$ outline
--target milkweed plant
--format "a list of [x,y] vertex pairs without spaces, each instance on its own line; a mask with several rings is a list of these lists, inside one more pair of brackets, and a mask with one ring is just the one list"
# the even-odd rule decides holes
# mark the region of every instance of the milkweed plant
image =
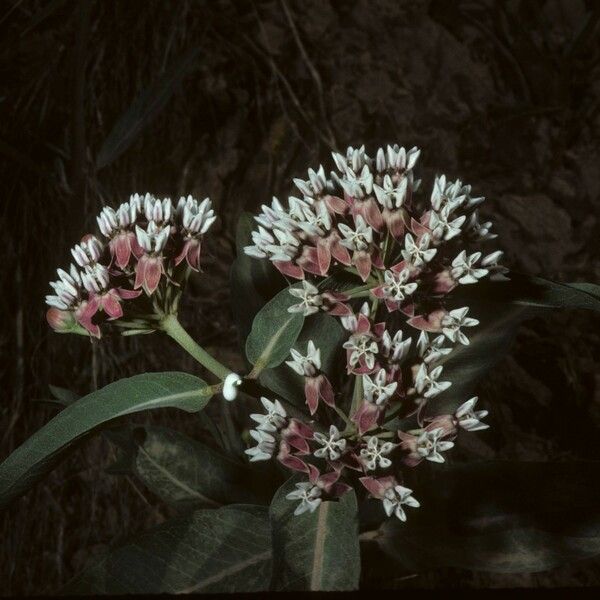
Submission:
[[[164,332],[202,364],[212,384],[186,373],[149,373],[118,381],[71,403],[11,455],[0,468],[1,501],[8,505],[55,465],[58,458],[89,432],[104,431],[129,457],[129,467],[156,495],[180,508],[181,516],[112,551],[111,559],[87,567],[65,590],[93,592],[253,591],[272,589],[356,589],[360,584],[361,550],[372,545],[414,570],[421,564],[400,546],[448,545],[448,518],[438,527],[440,503],[447,506],[454,474],[462,482],[467,465],[459,443],[463,435],[486,435],[495,415],[485,398],[475,395],[475,383],[500,358],[517,324],[538,310],[562,307],[599,308],[600,292],[594,284],[561,284],[509,271],[492,225],[479,214],[484,197],[475,195],[470,185],[439,175],[426,185],[415,175],[421,150],[391,145],[367,156],[364,146],[333,154],[334,171],[308,169],[308,177],[294,179],[295,192],[284,203],[275,197],[252,218],[243,214],[238,230],[238,257],[231,270],[232,305],[245,351],[246,373],[233,372],[194,340],[178,320],[179,305],[190,275],[201,270],[203,242],[217,218],[209,198],[181,197],[177,202],[137,193],[118,206],[105,206],[97,217],[98,232],[86,234],[71,250],[72,263],[59,269],[47,297],[47,321],[53,330],[97,339]],[[216,449],[160,428],[145,427],[142,441],[129,426],[118,426],[117,417],[163,406],[201,412],[212,398],[226,418],[230,443]],[[471,483],[475,490],[460,507],[460,513],[481,512],[476,501],[497,466],[479,461]],[[454,565],[450,549],[445,564]],[[575,558],[591,553],[589,545]],[[185,555],[174,553],[179,543]],[[141,545],[147,557],[135,553]],[[505,474],[496,478],[505,487]]]

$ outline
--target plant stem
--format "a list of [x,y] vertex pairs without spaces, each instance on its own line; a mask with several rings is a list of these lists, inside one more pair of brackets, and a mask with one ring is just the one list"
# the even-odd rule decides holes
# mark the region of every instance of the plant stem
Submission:
[[198,344],[193,339],[182,326],[174,314],[168,314],[161,320],[160,324],[163,331],[173,339],[203,366],[222,381],[232,371],[226,367],[214,358]]

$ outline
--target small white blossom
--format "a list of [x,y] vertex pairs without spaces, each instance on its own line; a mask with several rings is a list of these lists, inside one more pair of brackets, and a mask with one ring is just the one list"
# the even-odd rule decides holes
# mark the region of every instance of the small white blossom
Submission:
[[314,437],[315,441],[324,447],[318,449],[314,452],[314,456],[320,458],[327,458],[332,461],[338,459],[346,448],[346,439],[340,437],[340,433],[335,425],[331,425],[329,431],[329,437],[320,432],[315,432]]
[[380,405],[384,403],[393,396],[398,386],[398,382],[392,382],[386,385],[386,373],[385,369],[380,369],[373,379],[368,375],[364,375],[363,378],[364,391],[367,401]]
[[464,215],[451,219],[452,205],[448,203],[438,212],[432,211],[430,215],[429,226],[432,231],[432,235],[434,239],[447,241],[455,237],[460,234],[461,229],[467,217]]
[[474,408],[478,400],[478,397],[473,397],[461,405],[457,410],[455,414],[459,426],[468,431],[474,431],[483,430],[489,428],[488,424],[482,422],[482,419],[489,415],[487,410],[474,411]]
[[356,366],[362,357],[366,365],[369,369],[373,369],[375,362],[375,356],[378,351],[378,346],[377,344],[370,335],[357,333],[350,336],[349,340],[343,344],[343,349],[344,348],[350,351],[349,363],[351,367]]
[[[340,321],[343,327],[348,331],[352,332],[356,330],[358,323],[356,315],[348,315],[350,316],[341,317]],[[359,313],[365,315],[363,316],[369,317],[370,313],[370,308],[368,302],[364,302],[359,311]]]
[[170,227],[168,226],[161,228],[154,221],[149,221],[146,231],[137,225],[135,229],[136,237],[139,244],[146,252],[156,254],[160,253],[164,248],[169,237],[170,233]]
[[244,253],[255,258],[265,258],[269,256],[269,252],[268,248],[275,243],[275,239],[271,233],[260,224],[257,231],[253,231],[251,235],[254,245],[244,247]]
[[291,361],[286,361],[286,364],[298,374],[307,377],[313,377],[317,374],[321,367],[321,362],[320,349],[317,348],[312,340],[309,340],[307,346],[307,353],[305,357],[296,350],[292,348],[290,352],[292,359]]
[[422,331],[417,341],[417,350],[419,355],[427,365],[434,363],[438,360],[452,351],[452,347],[443,347],[446,337],[442,334],[430,341],[427,332]]
[[306,280],[302,280],[302,288],[293,287],[289,288],[289,293],[293,296],[301,299],[301,302],[293,305],[288,308],[288,312],[293,313],[300,313],[304,316],[308,316],[319,311],[319,308],[323,305],[323,301],[322,297],[319,293],[318,288]]
[[242,378],[238,374],[234,373],[229,373],[224,380],[223,385],[223,395],[226,400],[231,401],[235,400],[237,398],[239,386],[242,384]]
[[279,226],[290,221],[290,216],[281,203],[275,196],[273,196],[271,206],[263,205],[261,207],[262,213],[253,218],[264,228],[269,229]]
[[486,241],[497,238],[497,234],[491,232],[492,225],[491,221],[480,223],[477,209],[470,216],[465,226],[465,230],[473,240],[479,242]]
[[382,336],[381,344],[382,346],[382,353],[390,362],[401,363],[408,354],[412,340],[412,338],[403,339],[403,333],[401,329],[397,331],[392,338],[387,330],[385,330]]
[[84,287],[89,293],[100,293],[108,289],[110,278],[109,270],[103,265],[99,264],[95,264],[90,266],[86,266],[81,274],[81,280]]
[[309,482],[302,482],[295,485],[297,489],[287,494],[285,499],[292,500],[300,500],[300,503],[294,511],[294,515],[297,516],[305,512],[313,512],[317,509],[321,502],[321,489],[317,486]]
[[101,242],[94,236],[90,236],[87,240],[83,241],[79,244],[77,244],[71,249],[71,253],[75,261],[81,268],[96,263],[102,254],[103,246]]
[[378,201],[385,209],[392,210],[396,208],[400,208],[403,204],[406,197],[408,186],[408,179],[403,177],[397,186],[394,184],[391,177],[386,174],[384,178],[381,186],[376,184],[372,186]]
[[386,297],[387,298],[396,302],[402,302],[406,297],[412,295],[419,285],[415,282],[407,283],[410,273],[408,269],[404,269],[398,273],[391,270],[386,270],[384,274],[384,282],[383,291]]
[[145,195],[143,209],[147,220],[155,222],[157,225],[166,223],[170,221],[173,213],[173,206],[170,198],[166,198],[162,200],[148,194]]
[[429,371],[426,363],[422,363],[419,368],[415,380],[415,386],[418,393],[423,395],[426,398],[430,398],[435,396],[447,389],[451,386],[451,382],[447,381],[438,381],[443,369],[441,365],[436,367]]
[[479,279],[488,274],[488,270],[484,268],[480,268],[476,267],[476,264],[482,256],[482,252],[476,252],[468,256],[467,255],[465,250],[462,250],[452,262],[452,268],[451,272],[452,278],[463,284],[470,284],[477,283]]
[[445,431],[441,428],[437,428],[430,431],[424,431],[418,438],[416,444],[417,453],[423,458],[432,462],[441,463],[445,462],[443,457],[440,453],[448,450],[455,446],[453,442],[442,440]]
[[269,433],[265,431],[257,429],[249,430],[249,432],[252,438],[257,442],[256,446],[246,449],[245,453],[250,456],[250,462],[268,460],[272,457],[275,450],[276,442],[275,438]]
[[267,412],[266,414],[250,414],[250,418],[258,424],[257,429],[262,431],[271,432],[275,432],[282,428],[286,423],[287,415],[285,410],[279,400],[271,401],[264,397],[259,398],[263,406]]
[[341,244],[352,250],[366,250],[373,241],[373,231],[371,227],[367,225],[362,216],[358,215],[355,221],[355,230],[343,223],[338,225],[338,227],[344,238],[341,242]]
[[82,285],[83,287],[80,271],[71,263],[69,273],[59,268],[57,272],[59,280],[49,283],[56,295],[47,295],[45,299],[46,303],[50,306],[63,310],[71,309],[77,305],[81,299]]
[[181,218],[183,226],[184,232],[191,236],[204,235],[217,218],[212,207],[210,199],[206,198],[200,203],[189,194],[187,198],[181,197],[178,203],[177,211]]
[[367,471],[377,469],[378,467],[384,469],[392,465],[392,461],[387,456],[394,449],[395,445],[391,442],[383,442],[374,436],[368,438],[366,449],[365,447],[360,450],[360,458]]
[[466,317],[469,310],[469,307],[462,307],[451,311],[443,317],[441,322],[443,334],[452,342],[458,342],[464,345],[469,345],[469,340],[467,337],[461,330],[462,327],[472,327],[478,325],[479,321],[477,319]]
[[371,163],[371,159],[365,154],[365,147],[363,144],[361,147],[356,149],[350,146],[347,149],[345,157],[338,153],[332,153],[332,156],[339,171],[343,172],[344,174],[349,167],[354,173],[359,173],[365,165],[369,165]]
[[402,505],[410,506],[416,508],[420,506],[420,504],[412,495],[412,490],[401,485],[397,485],[386,490],[383,500],[383,505],[385,512],[388,517],[394,515],[402,521],[406,521],[406,515]]
[[432,260],[437,252],[437,249],[429,249],[429,244],[431,239],[429,234],[424,234],[419,240],[417,245],[412,235],[409,232],[405,237],[405,249],[401,251],[403,258],[408,262],[417,267],[421,266]]

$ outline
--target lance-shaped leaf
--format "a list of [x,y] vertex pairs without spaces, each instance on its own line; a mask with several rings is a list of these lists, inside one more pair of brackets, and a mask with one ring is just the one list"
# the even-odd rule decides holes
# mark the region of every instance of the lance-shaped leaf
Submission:
[[136,537],[89,566],[62,590],[66,594],[92,594],[225,593],[264,591],[268,589],[271,573],[271,542],[267,507],[247,505],[234,505],[214,510],[198,510],[185,517],[174,519]]
[[133,142],[141,132],[159,113],[165,106],[184,78],[196,63],[200,52],[200,48],[193,48],[174,64],[170,65],[164,73],[151,85],[138,96],[127,110],[117,121],[104,142],[97,156],[96,165],[98,169],[105,167],[121,155]]
[[226,504],[258,501],[250,489],[250,472],[247,465],[243,465],[193,439],[177,431],[164,427],[148,425],[122,428],[107,432],[108,438],[121,448],[122,454],[118,462],[120,472],[124,471],[135,474],[149,489],[167,503],[182,510],[201,507],[216,507]]
[[289,293],[289,287],[281,291],[260,310],[254,319],[251,332],[246,342],[246,354],[248,359],[254,366],[254,375],[265,369],[277,366],[286,359],[292,346],[296,342],[305,318],[301,314],[288,312],[289,307],[298,303],[298,299]]
[[375,538],[384,551],[410,569],[422,570],[443,567],[452,567],[494,572],[538,572],[580,559],[600,554],[600,489],[597,484],[600,473],[600,462],[566,463],[486,462],[429,466],[415,473],[410,485],[421,504],[420,509],[412,512],[406,524],[392,519],[384,522],[380,536]]
[[[301,332],[298,338],[292,347],[302,354],[306,354],[308,341],[312,340],[321,352],[321,369],[332,380],[345,363],[344,360],[337,360],[343,352],[342,345],[347,335],[337,319],[329,315],[320,313],[307,317]],[[304,378],[297,374],[287,364],[282,364],[272,369],[268,369],[262,372],[259,379],[260,383],[290,402],[299,407],[305,406]]]
[[72,447],[73,443],[97,428],[118,417],[146,410],[169,407],[195,412],[203,409],[212,395],[211,389],[201,379],[185,373],[165,372],[139,375],[117,381],[72,403],[16,449],[0,466],[0,506],[6,505],[29,488],[52,467],[67,449]]
[[452,298],[456,306],[470,306],[469,315],[478,319],[480,324],[466,332],[470,340],[470,345],[458,345],[437,363],[444,366],[443,380],[452,381],[452,386],[428,405],[427,414],[439,414],[452,411],[475,393],[476,385],[483,375],[507,353],[518,326],[523,321],[548,308],[562,308],[600,310],[600,287],[593,284],[562,284],[540,278],[511,273],[508,281],[486,282],[460,288]]
[[293,477],[278,490],[273,499],[270,510],[273,539],[273,578],[272,587],[276,590],[348,590],[357,589],[360,576],[360,552],[358,538],[357,503],[354,491],[349,491],[337,501],[322,502],[315,512],[293,516],[298,501],[287,500],[285,496],[294,489],[299,478]]
[[251,257],[245,254],[244,247],[252,244],[251,233],[257,226],[251,213],[243,212],[238,221],[236,231],[236,248],[237,256],[230,271],[231,303],[233,316],[237,326],[239,336],[241,340],[246,340],[251,329],[254,317],[265,304],[286,285],[285,280],[268,259],[259,259]]

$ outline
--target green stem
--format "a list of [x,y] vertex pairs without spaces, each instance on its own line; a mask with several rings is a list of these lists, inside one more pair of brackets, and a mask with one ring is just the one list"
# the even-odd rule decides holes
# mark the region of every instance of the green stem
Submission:
[[167,314],[161,321],[161,329],[174,340],[202,365],[219,379],[223,380],[231,371],[213,357],[197,343],[193,339],[181,325],[175,314]]

